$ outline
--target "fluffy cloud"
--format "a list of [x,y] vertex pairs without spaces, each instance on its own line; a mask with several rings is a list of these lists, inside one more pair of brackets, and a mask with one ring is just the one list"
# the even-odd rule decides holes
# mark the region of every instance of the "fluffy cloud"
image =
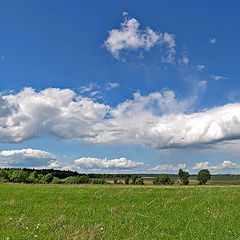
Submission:
[[162,165],[158,165],[153,168],[149,169],[155,171],[176,171],[180,169],[180,168],[182,169],[186,168],[186,164],[179,164],[176,166],[171,165],[167,164],[160,164]]
[[134,18],[129,18],[125,17],[120,29],[114,29],[110,31],[107,39],[105,40],[104,45],[111,53],[115,58],[119,59],[119,55],[120,51],[125,50],[136,50],[140,48],[148,50],[155,45],[161,46],[165,45],[167,46],[166,55],[162,57],[163,62],[171,62],[174,60],[175,50],[175,38],[173,34],[166,33],[162,33],[154,32],[151,28],[147,27],[146,29],[142,30],[139,29],[140,23]]
[[207,168],[211,170],[215,170],[230,169],[240,169],[240,164],[229,161],[223,161],[223,162],[217,165],[215,165],[209,166],[209,162],[202,162],[196,163],[194,167],[191,169],[205,169]]
[[9,150],[1,151],[0,154],[0,167],[30,167],[28,168],[35,167],[47,167],[51,168],[52,167],[56,168],[56,161],[57,157],[51,153],[39,150],[27,149],[22,149],[20,150]]
[[174,92],[170,91],[156,92],[143,96],[138,92],[135,93],[132,100],[127,100],[119,104],[114,108],[104,104],[97,102],[90,98],[83,97],[68,89],[49,88],[38,92],[31,88],[26,88],[18,93],[14,94],[5,95],[1,97],[1,109],[8,109],[3,111],[0,120],[0,142],[14,143],[34,138],[47,136],[59,139],[79,139],[95,143],[130,143],[141,144],[148,147],[158,149],[189,147],[207,147],[212,143],[214,144],[221,141],[227,141],[235,139],[240,139],[240,103],[229,104],[200,112],[192,113],[188,113],[195,99],[189,99],[178,101],[175,96]]
[[127,158],[122,158],[109,160],[105,159],[94,158],[90,158],[82,157],[84,158],[80,158],[74,161],[76,165],[82,167],[80,168],[95,169],[130,169],[142,167],[145,164],[142,162],[136,162],[129,160],[125,159]]
[[199,169],[204,169],[208,168],[209,164],[209,162],[200,162],[196,163],[194,167],[192,169],[196,170]]

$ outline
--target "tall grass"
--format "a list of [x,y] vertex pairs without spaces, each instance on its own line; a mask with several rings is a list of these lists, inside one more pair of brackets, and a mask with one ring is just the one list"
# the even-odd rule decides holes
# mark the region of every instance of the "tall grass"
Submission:
[[159,239],[240,239],[240,187],[234,186],[171,186],[167,187],[155,186],[141,186],[109,185],[104,186],[82,185],[44,185],[0,184],[0,239],[12,239],[16,240],[39,239]]

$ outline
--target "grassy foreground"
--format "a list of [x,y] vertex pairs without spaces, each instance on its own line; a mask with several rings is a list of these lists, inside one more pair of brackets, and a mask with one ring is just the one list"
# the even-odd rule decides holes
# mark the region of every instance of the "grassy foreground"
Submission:
[[25,239],[131,239],[236,239],[240,239],[240,186],[171,186],[167,187],[151,186],[125,186],[103,185],[99,186],[87,185],[44,185],[0,184],[0,239],[18,240]]

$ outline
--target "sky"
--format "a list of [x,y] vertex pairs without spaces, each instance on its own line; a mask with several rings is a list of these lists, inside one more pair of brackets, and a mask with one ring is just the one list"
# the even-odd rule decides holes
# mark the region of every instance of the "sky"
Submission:
[[177,173],[179,167],[193,174],[204,168],[208,168],[212,174],[225,173],[240,174],[240,75],[239,71],[240,55],[239,41],[240,37],[239,18],[240,1],[225,1],[155,0],[146,1],[98,1],[28,0],[20,1],[14,0],[0,2],[0,162],[0,167],[19,167],[68,169],[80,172],[115,173]]

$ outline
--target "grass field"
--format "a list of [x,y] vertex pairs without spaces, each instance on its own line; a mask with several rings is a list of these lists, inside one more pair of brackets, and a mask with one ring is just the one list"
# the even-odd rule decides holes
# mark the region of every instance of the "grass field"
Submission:
[[0,184],[0,239],[18,240],[25,239],[131,239],[240,239],[240,186],[172,186],[166,187],[156,186],[92,185],[43,185],[9,184]]

